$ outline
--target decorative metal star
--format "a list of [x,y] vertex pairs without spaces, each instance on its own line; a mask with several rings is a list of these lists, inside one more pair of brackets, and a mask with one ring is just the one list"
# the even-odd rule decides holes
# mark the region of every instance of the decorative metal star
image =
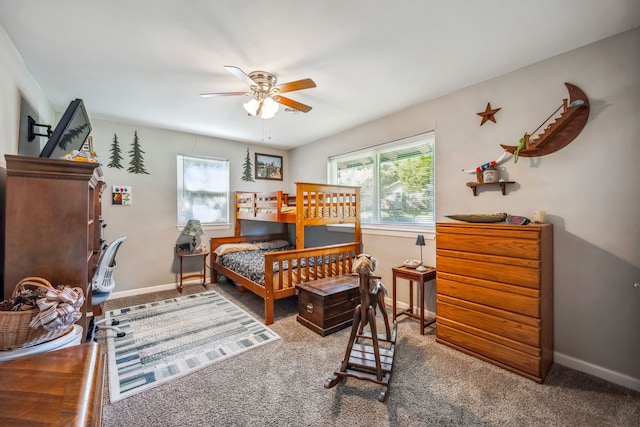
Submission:
[[491,108],[490,103],[487,103],[487,106],[484,112],[480,112],[476,114],[480,116],[481,116],[482,120],[480,126],[481,126],[486,122],[490,120],[495,123],[496,123],[496,121],[494,115],[502,108],[492,109]]

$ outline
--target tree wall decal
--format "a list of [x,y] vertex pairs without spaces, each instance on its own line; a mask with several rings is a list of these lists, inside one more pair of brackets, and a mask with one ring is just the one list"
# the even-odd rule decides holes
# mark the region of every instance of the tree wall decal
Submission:
[[111,168],[123,169],[124,168],[121,162],[124,159],[121,155],[121,150],[119,144],[118,138],[116,133],[114,133],[114,138],[110,150],[110,161],[107,166]]
[[144,151],[141,150],[138,135],[137,136],[137,129],[134,133],[134,140],[132,146],[132,148],[129,152],[131,159],[129,165],[128,172],[136,174],[149,174],[146,170],[144,166],[144,161],[143,157]]
[[243,175],[241,179],[244,181],[249,182],[254,182],[253,175],[252,165],[250,156],[249,152],[249,148],[247,148],[247,152],[244,164],[244,170]]

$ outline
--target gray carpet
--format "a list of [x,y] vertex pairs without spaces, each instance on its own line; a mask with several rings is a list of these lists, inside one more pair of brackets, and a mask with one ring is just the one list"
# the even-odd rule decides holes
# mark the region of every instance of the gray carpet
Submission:
[[[349,333],[347,329],[323,338],[296,322],[296,297],[276,302],[276,321],[271,327],[282,339],[129,398],[110,404],[105,388],[104,426],[421,426],[640,426],[640,394],[580,372],[554,364],[543,386],[435,342],[435,330],[427,328],[427,335],[420,336],[416,320],[406,319],[399,322],[395,365],[389,395],[385,403],[376,400],[381,387],[373,383],[350,378],[330,389],[324,389],[323,383],[339,365],[346,349]],[[212,288],[258,318],[262,319],[263,301],[251,293],[241,293],[234,287],[222,281]],[[176,290],[109,301],[106,308],[110,309],[178,296]],[[185,293],[201,292],[202,286],[186,286]]]

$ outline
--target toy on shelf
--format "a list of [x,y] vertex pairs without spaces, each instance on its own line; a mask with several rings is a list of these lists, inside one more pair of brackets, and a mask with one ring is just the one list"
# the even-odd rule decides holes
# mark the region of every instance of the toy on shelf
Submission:
[[[475,168],[467,169],[463,169],[463,172],[471,174],[476,174],[477,182],[468,182],[466,185],[472,189],[474,196],[477,196],[477,191],[478,187],[495,186],[500,188],[503,195],[506,195],[506,185],[516,183],[513,181],[505,181],[504,179],[500,178],[497,170],[497,166],[505,162],[513,155],[505,150],[502,155],[495,160],[485,163]],[[486,171],[490,171],[494,172],[491,182],[485,181],[484,177]]]
[[79,162],[98,163],[97,159],[95,157],[98,155],[94,152],[89,152],[74,150],[72,152],[65,155],[63,159],[67,160]]

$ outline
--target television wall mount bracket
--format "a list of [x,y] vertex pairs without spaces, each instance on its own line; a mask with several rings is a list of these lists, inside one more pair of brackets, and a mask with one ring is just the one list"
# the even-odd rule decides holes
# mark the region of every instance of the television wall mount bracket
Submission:
[[[29,114],[27,118],[28,126],[28,141],[31,142],[35,139],[36,136],[43,136],[50,137],[52,134],[51,125],[38,124]],[[35,127],[46,127],[46,134],[40,133],[35,133]]]

